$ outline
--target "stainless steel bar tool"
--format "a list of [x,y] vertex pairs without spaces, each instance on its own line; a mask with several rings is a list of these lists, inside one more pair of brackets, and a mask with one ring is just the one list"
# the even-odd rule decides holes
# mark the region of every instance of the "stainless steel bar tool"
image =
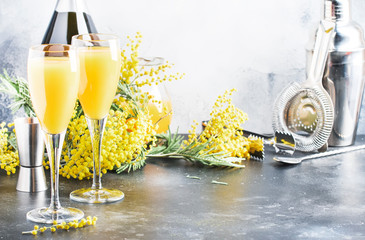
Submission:
[[279,162],[290,164],[298,164],[305,160],[313,159],[323,157],[339,154],[349,152],[358,150],[365,149],[365,145],[356,145],[358,146],[354,146],[346,147],[335,150],[319,153],[309,155],[301,157],[295,157],[275,156],[273,159],[273,160]]
[[[260,134],[246,130],[242,130],[243,136],[248,137],[252,137],[261,139],[263,141],[264,145],[270,145],[274,147],[276,153],[291,155],[294,153],[296,144],[295,140],[291,134],[289,133],[282,132],[276,131],[273,135],[271,134]],[[264,151],[257,151],[253,153],[250,154],[253,159],[258,160],[264,160],[265,156],[265,149],[262,150]]]
[[296,141],[296,149],[302,151],[308,152],[317,150],[326,144],[331,132],[333,124],[333,115],[334,117],[332,102],[329,95],[323,87],[322,82],[323,73],[328,54],[329,46],[330,41],[333,35],[333,29],[335,24],[329,21],[322,20],[316,38],[313,58],[307,78],[303,83],[294,82],[282,91],[275,101],[273,113],[273,130],[291,133]]
[[[358,122],[364,87],[365,73],[365,45],[362,27],[351,19],[351,11],[350,0],[323,0],[323,15],[322,19],[335,23],[334,31],[335,36],[331,41],[328,57],[322,81],[324,87],[329,94],[333,103],[334,111],[334,121],[332,131],[328,140],[328,146],[345,146],[352,145],[355,140]],[[310,66],[313,53],[312,49],[307,49],[307,66]]]
[[17,184],[16,188],[18,191],[29,192],[36,192],[43,191],[47,189],[47,187],[44,169],[42,164],[45,147],[42,135],[41,127],[37,119],[38,118],[18,118],[13,122],[15,122],[15,126],[18,150],[20,165],[19,175]]

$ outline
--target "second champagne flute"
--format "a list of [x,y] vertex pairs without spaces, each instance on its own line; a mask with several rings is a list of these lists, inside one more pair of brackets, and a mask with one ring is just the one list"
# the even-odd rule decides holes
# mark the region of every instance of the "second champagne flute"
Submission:
[[93,182],[91,188],[83,188],[71,192],[70,197],[74,201],[90,203],[96,203],[115,202],[124,198],[124,194],[121,190],[103,188],[101,182],[101,153],[102,139],[108,113],[116,93],[119,78],[121,63],[120,46],[119,37],[107,34],[85,34],[72,37],[72,45],[77,47],[80,64],[80,83],[78,96],[86,118],[92,141],[94,170],[93,171]]

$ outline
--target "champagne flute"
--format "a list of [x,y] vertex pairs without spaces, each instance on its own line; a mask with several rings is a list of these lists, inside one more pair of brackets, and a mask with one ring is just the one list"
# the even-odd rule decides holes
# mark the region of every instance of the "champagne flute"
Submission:
[[93,154],[93,182],[91,188],[83,188],[71,192],[70,197],[74,201],[90,203],[102,203],[118,201],[124,199],[124,194],[121,190],[103,188],[101,182],[101,150],[103,133],[110,108],[116,93],[121,64],[121,56],[119,38],[113,35],[105,34],[85,34],[72,36],[72,45],[77,47],[80,66],[80,84],[78,96],[86,118],[92,142]]
[[36,114],[41,126],[47,150],[50,165],[51,183],[51,202],[49,207],[38,208],[27,212],[27,219],[35,222],[51,224],[55,221],[58,223],[64,221],[66,222],[80,219],[85,215],[81,210],[74,208],[62,208],[59,199],[59,168],[61,152],[66,130],[74,109],[79,85],[79,74],[75,48],[69,45],[57,44],[32,46],[29,51],[28,64],[28,77],[31,100]]

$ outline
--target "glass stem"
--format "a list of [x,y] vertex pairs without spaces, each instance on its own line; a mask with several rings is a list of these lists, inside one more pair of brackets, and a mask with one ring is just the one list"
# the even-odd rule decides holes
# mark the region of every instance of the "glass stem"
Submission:
[[92,141],[93,155],[93,165],[94,169],[93,174],[93,178],[92,189],[100,189],[102,188],[101,177],[101,151],[103,134],[105,127],[107,116],[102,119],[98,120],[95,119],[91,119],[87,117],[86,118]]
[[59,169],[61,153],[65,135],[65,131],[59,134],[51,134],[44,132],[43,133],[46,146],[48,155],[50,168],[51,186],[51,201],[50,206],[49,208],[55,211],[60,210],[61,206],[59,199]]

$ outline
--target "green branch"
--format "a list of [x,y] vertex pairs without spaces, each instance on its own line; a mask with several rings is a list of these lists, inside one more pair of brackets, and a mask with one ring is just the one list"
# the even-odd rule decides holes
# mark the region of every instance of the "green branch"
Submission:
[[25,112],[28,117],[34,117],[35,115],[31,101],[30,96],[28,85],[27,81],[26,80],[22,78],[14,77],[9,76],[9,75],[5,69],[4,69],[2,74],[0,74],[0,92],[3,92],[7,94],[12,98],[13,102],[9,107],[13,112],[17,111],[21,108],[23,108]]
[[149,158],[181,158],[193,163],[200,163],[204,165],[218,167],[227,167],[242,168],[245,166],[239,163],[243,160],[242,158],[230,157],[226,153],[222,152],[213,152],[214,149],[208,148],[210,141],[204,143],[196,144],[196,141],[191,142],[188,146],[183,146],[184,137],[177,134],[178,130],[173,136],[170,131],[170,130],[165,134],[159,134],[155,136],[159,139],[159,144],[151,149],[147,156]]

